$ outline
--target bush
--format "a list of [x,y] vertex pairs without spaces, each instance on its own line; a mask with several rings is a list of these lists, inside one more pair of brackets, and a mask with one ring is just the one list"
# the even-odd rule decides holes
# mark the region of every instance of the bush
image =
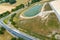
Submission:
[[0,28],[0,34],[4,34],[5,28],[1,27]]
[[11,24],[13,25],[17,24],[15,22],[11,21]]
[[0,34],[4,34],[4,32],[2,31],[0,31]]
[[10,39],[12,40],[16,40],[16,38],[14,37],[12,38]]
[[11,40],[24,40],[24,39],[19,37],[19,38],[12,37]]
[[9,3],[12,4],[16,3],[16,0],[9,0]]
[[17,24],[13,21],[13,19],[16,14],[15,12],[11,17],[10,20],[12,25],[13,25]]
[[11,10],[12,12],[18,10],[22,8],[24,8],[24,4],[20,4],[19,6],[16,6],[16,8]]
[[41,1],[42,0],[32,0],[31,4],[32,3],[33,3]]
[[10,14],[10,13],[11,12],[7,11],[5,12],[1,14],[0,13],[0,18],[4,17]]
[[25,40],[22,38],[18,38],[18,40]]
[[5,28],[1,27],[1,31],[5,31]]
[[24,4],[20,4],[22,5],[16,6],[16,9],[19,9],[24,8]]
[[9,0],[5,0],[5,2],[9,2]]
[[11,12],[16,11],[16,7],[15,9],[12,9]]

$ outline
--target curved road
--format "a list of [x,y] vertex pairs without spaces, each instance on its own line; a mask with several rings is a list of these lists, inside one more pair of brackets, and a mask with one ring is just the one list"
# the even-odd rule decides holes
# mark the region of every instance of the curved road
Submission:
[[20,37],[25,39],[26,40],[39,40],[39,39],[26,34],[22,32],[15,29],[9,27],[8,25],[4,24],[4,22],[2,21],[0,21],[0,25],[2,26],[13,35],[17,37]]
[[22,10],[24,9],[20,9],[16,11],[11,13],[11,14],[7,16],[0,19],[0,25],[4,27],[10,34],[16,37],[20,37],[25,39],[26,40],[41,40],[39,39],[34,37],[26,34],[23,32],[19,31],[16,29],[14,29],[10,27],[3,22],[3,20],[15,13],[17,13],[21,11]]
[[[19,12],[21,12],[19,11],[24,9],[20,9],[16,11],[11,13],[11,14],[1,19],[0,20],[0,25],[2,26],[9,32],[13,35],[17,37],[20,37],[25,39],[26,40],[41,40],[39,39],[29,35],[17,30],[18,29],[14,29],[5,24],[2,20],[3,20],[15,13]],[[49,13],[54,11],[48,11],[46,12],[41,12],[43,13]],[[40,16],[41,16],[41,13],[37,14]],[[44,14],[44,15],[45,15],[46,14]]]

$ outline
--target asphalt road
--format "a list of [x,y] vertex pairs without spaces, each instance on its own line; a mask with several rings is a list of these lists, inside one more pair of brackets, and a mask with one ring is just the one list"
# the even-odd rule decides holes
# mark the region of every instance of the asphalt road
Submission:
[[16,29],[14,29],[4,23],[3,20],[15,13],[19,12],[21,12],[19,11],[24,9],[20,9],[16,11],[11,13],[11,14],[7,16],[0,19],[0,25],[4,27],[9,33],[17,37],[20,37],[25,39],[26,40],[41,40],[39,39],[34,37],[26,34],[27,33],[24,33]]

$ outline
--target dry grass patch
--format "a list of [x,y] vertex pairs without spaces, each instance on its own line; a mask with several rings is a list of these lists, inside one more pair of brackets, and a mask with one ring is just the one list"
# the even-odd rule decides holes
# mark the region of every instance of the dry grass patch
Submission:
[[6,3],[4,3],[0,4],[0,5],[7,6],[11,6],[15,7],[21,4],[25,4],[29,1],[27,0],[16,0],[16,3],[11,5],[12,4]]
[[5,30],[4,34],[0,35],[0,40],[11,40],[12,36],[6,31]]

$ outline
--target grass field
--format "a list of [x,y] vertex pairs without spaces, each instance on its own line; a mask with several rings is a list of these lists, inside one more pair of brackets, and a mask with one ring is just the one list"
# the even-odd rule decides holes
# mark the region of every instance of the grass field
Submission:
[[28,19],[27,21],[27,19],[23,20],[21,20],[20,16],[19,18],[17,14],[14,18],[15,19],[13,19],[16,24],[14,25],[16,29],[17,28],[19,30],[31,35],[38,37],[40,37],[42,35],[46,36],[47,35],[51,33],[53,32],[51,31],[55,31],[60,32],[60,25],[58,24],[60,24],[55,14],[53,13],[51,13],[47,19],[43,21],[42,21],[40,17],[37,17],[32,19]]

